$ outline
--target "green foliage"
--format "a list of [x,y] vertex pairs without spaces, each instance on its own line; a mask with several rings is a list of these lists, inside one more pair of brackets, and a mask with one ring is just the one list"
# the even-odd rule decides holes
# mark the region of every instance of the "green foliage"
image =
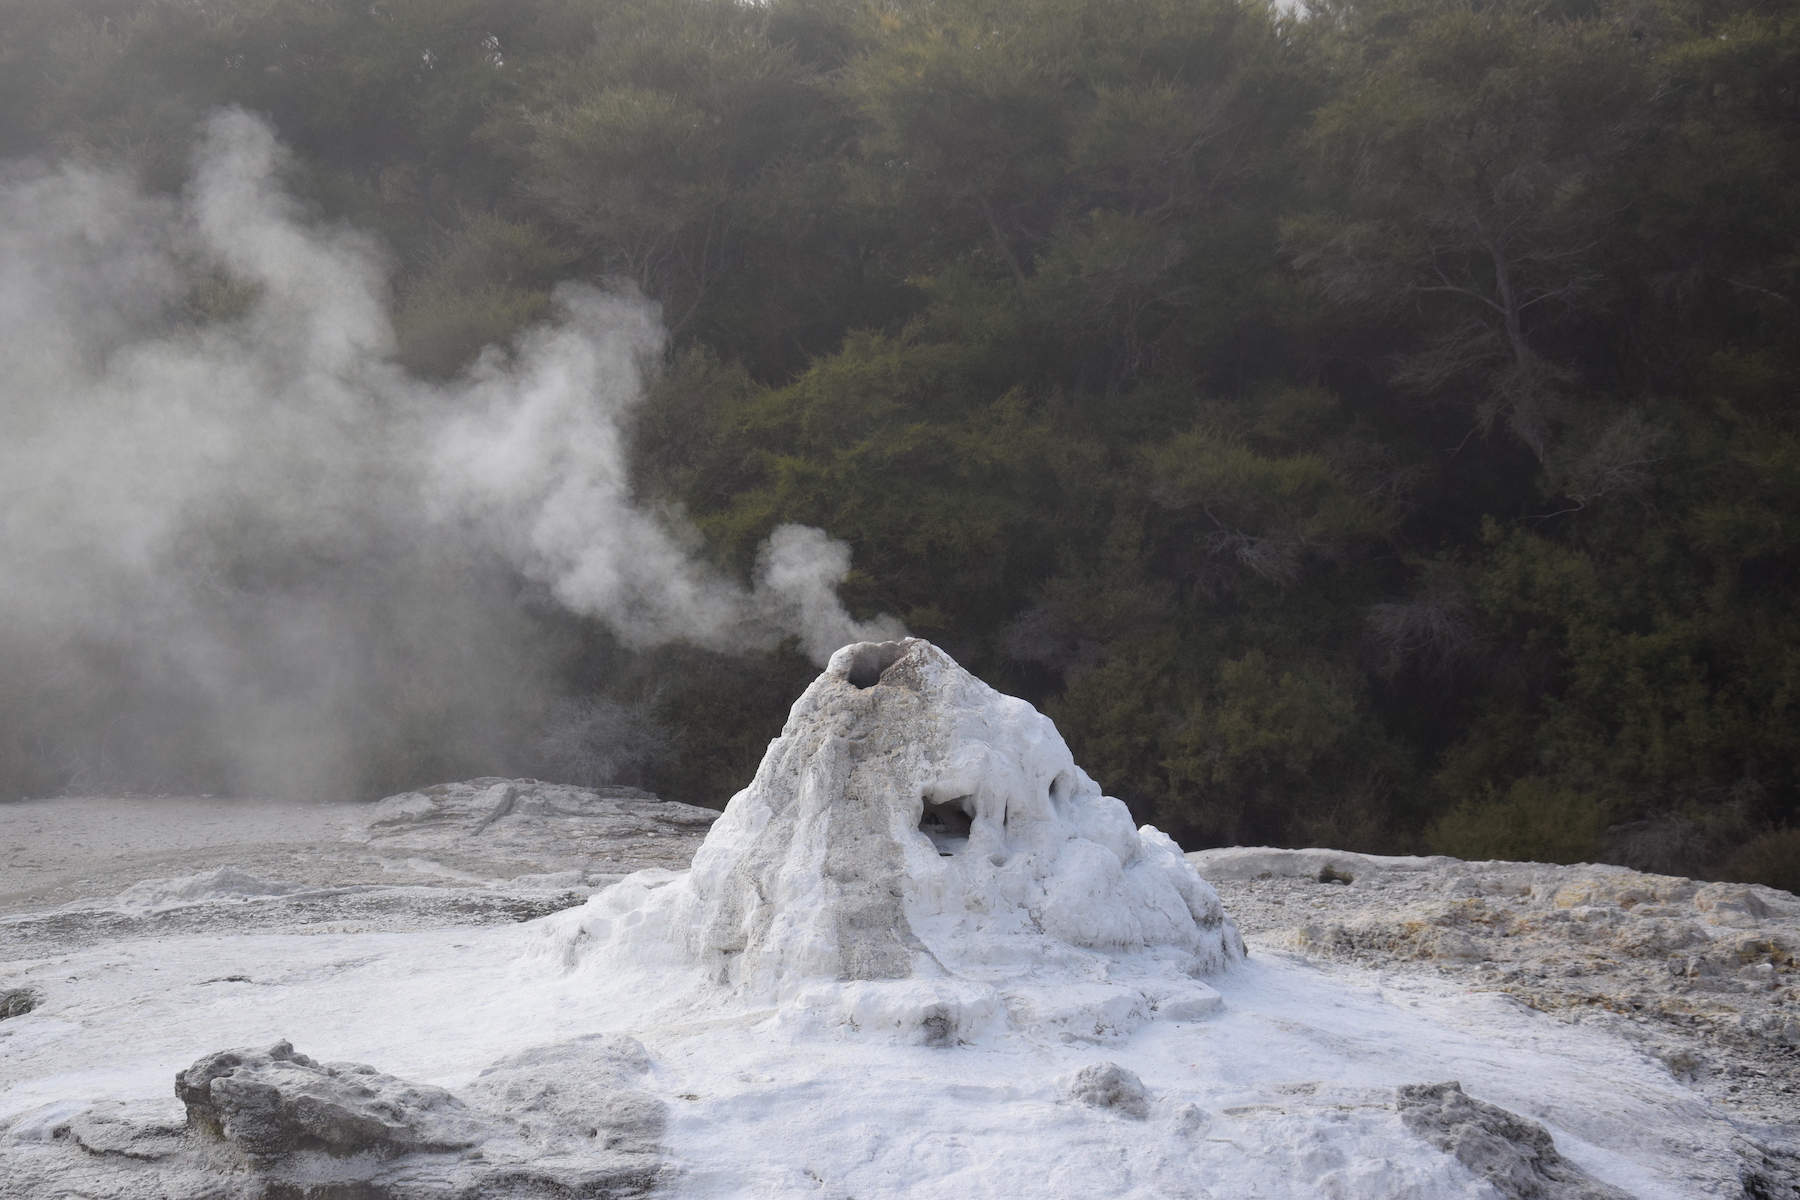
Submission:
[[1216,843],[1300,841],[1371,848],[1386,844],[1391,792],[1405,778],[1406,764],[1361,711],[1355,683],[1347,671],[1311,655],[1277,663],[1259,648],[1219,661],[1217,648],[1180,647],[1162,639],[1145,639],[1131,654],[1118,654],[1076,679],[1052,711],[1081,760],[1115,787],[1148,801],[1152,816],[1187,837]]
[[1800,895],[1800,829],[1785,828],[1766,832],[1752,839],[1727,857],[1720,877],[1730,880],[1765,884]]
[[1482,801],[1465,801],[1435,820],[1425,833],[1425,844],[1429,852],[1473,860],[1502,859],[1563,863],[1598,861],[1601,853],[1603,832],[1629,811],[1619,800],[1560,787],[1536,776],[1514,780],[1503,792],[1490,792]]
[[[1422,341],[1406,348],[1398,381],[1470,405],[1484,427],[1499,421],[1540,459],[1546,456],[1573,377],[1558,336],[1563,326],[1588,319],[1608,303],[1596,256],[1614,212],[1591,196],[1610,168],[1632,155],[1648,134],[1642,49],[1609,16],[1556,19],[1533,7],[1504,3],[1492,7],[1374,8],[1381,33],[1357,44],[1365,63],[1344,95],[1321,110],[1311,132],[1320,202],[1289,223],[1288,239],[1331,297],[1392,313],[1413,307]],[[1346,8],[1355,23],[1367,9]]]
[[453,375],[486,346],[508,347],[515,335],[528,326],[549,320],[553,311],[549,290],[577,256],[554,245],[538,228],[490,214],[475,214],[427,256],[425,270],[409,284],[394,321],[401,362],[420,375],[441,378]]
[[[556,282],[626,277],[663,305],[673,350],[637,415],[634,467],[645,500],[687,512],[717,565],[744,574],[774,524],[806,521],[853,545],[852,608],[895,613],[987,678],[1046,707],[1100,783],[1190,843],[1244,840],[1567,860],[1633,853],[1621,823],[1693,830],[1707,871],[1789,884],[1800,811],[1800,396],[1800,20],[1760,2],[1322,0],[1298,16],[1248,0],[776,1],[758,6],[695,0],[232,0],[200,6],[169,0],[0,0],[0,150],[127,160],[154,186],[179,186],[193,121],[219,103],[266,111],[296,151],[291,181],[327,213],[381,231],[402,261],[395,315],[402,364],[446,377],[548,315]],[[585,625],[562,655],[568,692],[652,714],[675,754],[646,769],[665,793],[715,803],[742,785],[809,670],[794,653],[726,660],[678,646],[637,656]],[[543,699],[512,698],[493,744],[436,726],[430,696],[407,694],[361,774],[393,780],[473,762],[527,761]],[[230,321],[254,300],[228,279],[202,277],[182,319]]]
[[816,668],[791,645],[774,652],[734,658],[671,647],[656,655],[647,677],[656,680],[653,711],[669,732],[675,751],[645,775],[645,784],[667,798],[719,807],[750,782],[771,740],[779,734],[790,706],[816,674]]
[[500,287],[476,291],[434,291],[422,289],[410,296],[407,306],[396,315],[395,328],[400,347],[397,358],[412,371],[426,377],[445,378],[455,374],[470,361],[470,351],[489,346],[506,347],[516,333],[529,326],[550,320],[553,307],[547,294]]

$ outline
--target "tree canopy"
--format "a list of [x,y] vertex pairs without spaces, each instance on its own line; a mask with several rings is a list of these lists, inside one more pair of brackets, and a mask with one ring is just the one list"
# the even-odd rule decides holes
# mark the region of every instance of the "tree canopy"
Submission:
[[[716,561],[744,574],[775,525],[803,521],[851,544],[856,569],[842,594],[857,613],[892,612],[994,684],[1044,706],[1101,785],[1190,846],[1243,842],[1627,863],[1649,869],[1800,883],[1800,8],[1765,0],[1181,0],[0,0],[0,152],[130,162],[151,187],[179,188],[194,122],[222,103],[265,113],[296,154],[294,185],[325,212],[379,232],[397,257],[397,358],[415,373],[446,378],[550,312],[558,280],[627,278],[661,305],[672,343],[640,417],[634,455],[642,495],[685,510]],[[716,805],[744,782],[808,669],[792,651],[730,660],[678,645],[630,654],[596,629],[573,630],[562,662],[569,697],[650,715],[643,780],[671,795]]]

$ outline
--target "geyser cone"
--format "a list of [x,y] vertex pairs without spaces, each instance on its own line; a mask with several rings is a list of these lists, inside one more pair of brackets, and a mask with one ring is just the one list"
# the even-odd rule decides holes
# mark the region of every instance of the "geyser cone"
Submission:
[[1076,764],[1052,722],[1026,702],[995,692],[925,640],[847,645],[797,701],[749,787],[734,797],[684,875],[629,878],[556,926],[568,961],[680,962],[698,969],[709,983],[743,999],[942,1035],[947,1022],[965,1035],[1006,1012],[1014,1023],[1115,1031],[1157,1014],[1194,1016],[1217,1003],[1216,994],[1194,979],[1242,955],[1241,942],[1215,895],[1167,837],[1151,827],[1134,828],[1123,802],[1106,797]]

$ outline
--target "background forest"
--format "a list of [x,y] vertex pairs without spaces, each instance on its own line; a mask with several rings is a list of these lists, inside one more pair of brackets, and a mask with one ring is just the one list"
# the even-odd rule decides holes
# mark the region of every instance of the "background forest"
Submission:
[[[377,231],[393,256],[398,359],[421,377],[449,377],[553,311],[558,280],[630,281],[660,305],[672,342],[635,427],[635,474],[643,500],[687,513],[712,561],[743,575],[776,524],[815,524],[854,549],[844,600],[860,615],[890,612],[996,686],[1044,707],[1099,783],[1187,845],[1263,843],[1558,861],[1605,859],[1646,869],[1800,885],[1800,5],[1773,0],[1324,0],[1294,11],[1224,0],[0,0],[0,156],[128,162],[151,189],[183,186],[195,123],[220,104],[265,114],[294,153],[290,184],[323,216]],[[358,776],[367,795],[484,772],[626,782],[715,807],[743,784],[814,668],[795,648],[729,657],[677,644],[631,652],[594,622],[541,612],[555,694],[523,697],[479,746],[431,723],[429,703],[371,744]],[[60,760],[16,720],[0,764],[14,794],[70,786]],[[190,320],[220,319],[243,302],[227,281],[199,281]],[[45,711],[19,677],[0,684],[16,710]]]

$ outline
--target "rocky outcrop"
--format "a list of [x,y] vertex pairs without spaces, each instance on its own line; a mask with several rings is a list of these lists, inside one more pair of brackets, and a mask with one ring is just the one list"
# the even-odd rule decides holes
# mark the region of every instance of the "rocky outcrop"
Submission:
[[845,646],[796,703],[749,787],[732,799],[683,876],[649,873],[632,878],[548,924],[549,952],[566,966],[687,968],[730,996],[858,1030],[889,1030],[934,1045],[956,1044],[1000,1022],[1091,1039],[1125,1032],[1150,1019],[1194,1019],[1216,1009],[1219,995],[1198,978],[1239,958],[1242,943],[1214,892],[1160,831],[1141,828],[1078,767],[1052,722],[1026,702],[996,692],[925,641]]
[[461,1101],[443,1089],[406,1082],[361,1063],[318,1063],[282,1040],[265,1050],[240,1049],[211,1053],[176,1075],[175,1093],[185,1106],[189,1128],[224,1139],[255,1162],[268,1162],[305,1150],[322,1150],[337,1157],[368,1151],[389,1157],[410,1152],[456,1150],[476,1145],[487,1136],[487,1123],[474,1116]]
[[1149,1116],[1151,1098],[1140,1077],[1133,1072],[1114,1063],[1103,1062],[1086,1065],[1063,1082],[1063,1092],[1070,1100],[1092,1107],[1114,1110],[1123,1115],[1141,1120]]
[[19,987],[0,989],[0,1020],[24,1015],[33,1011],[41,1001],[41,996],[33,988]]
[[1464,1094],[1458,1081],[1409,1085],[1397,1089],[1397,1107],[1404,1125],[1459,1161],[1487,1181],[1504,1200],[1633,1200],[1627,1193],[1594,1179],[1557,1152],[1549,1132],[1540,1124]]
[[[1680,1018],[1682,1024],[1704,1024],[1717,1040],[1800,1049],[1800,899],[1774,888],[1642,874],[1619,867],[1414,859],[1306,851],[1235,849],[1192,853],[1190,860],[1232,894],[1234,912],[1272,943],[1309,953],[1369,962],[1408,961],[1461,968],[1546,1010],[1591,1007]],[[1351,877],[1348,886],[1318,883],[1327,870]]]
[[[314,924],[369,932],[525,921],[579,904],[620,877],[646,868],[685,869],[718,812],[628,788],[585,788],[526,779],[483,778],[428,787],[371,804],[319,804],[167,797],[72,800],[1,824],[0,835],[28,829],[32,850],[16,890],[0,896],[0,950],[34,960],[97,944],[182,932],[290,930]],[[88,854],[83,846],[120,847],[117,852]]]
[[632,787],[582,787],[524,779],[479,778],[391,796],[377,804],[368,819],[364,840],[373,851],[423,857],[473,872],[508,873],[509,863],[528,862],[538,871],[562,869],[623,873],[652,866],[685,867],[708,828],[719,816],[719,811],[661,798]]
[[512,1200],[635,1198],[655,1189],[671,1172],[660,1146],[667,1110],[661,1100],[637,1086],[652,1064],[642,1045],[627,1036],[599,1035],[526,1050],[491,1065],[459,1096],[441,1088],[407,1081],[358,1063],[320,1063],[281,1041],[266,1049],[234,1049],[206,1055],[176,1077],[175,1090],[188,1115],[184,1125],[118,1103],[89,1106],[50,1124],[37,1135],[15,1129],[0,1177],[0,1196],[104,1195],[120,1200]]
[[1462,979],[1471,988],[1508,993],[1539,1012],[1610,1028],[1730,1114],[1744,1132],[1739,1145],[1747,1195],[1800,1196],[1800,958],[1800,897],[1764,886],[1700,881],[1593,864],[1561,865],[1349,854],[1341,851],[1235,847],[1191,853],[1188,857],[1219,889],[1254,946],[1354,962],[1378,971],[1413,970]]

